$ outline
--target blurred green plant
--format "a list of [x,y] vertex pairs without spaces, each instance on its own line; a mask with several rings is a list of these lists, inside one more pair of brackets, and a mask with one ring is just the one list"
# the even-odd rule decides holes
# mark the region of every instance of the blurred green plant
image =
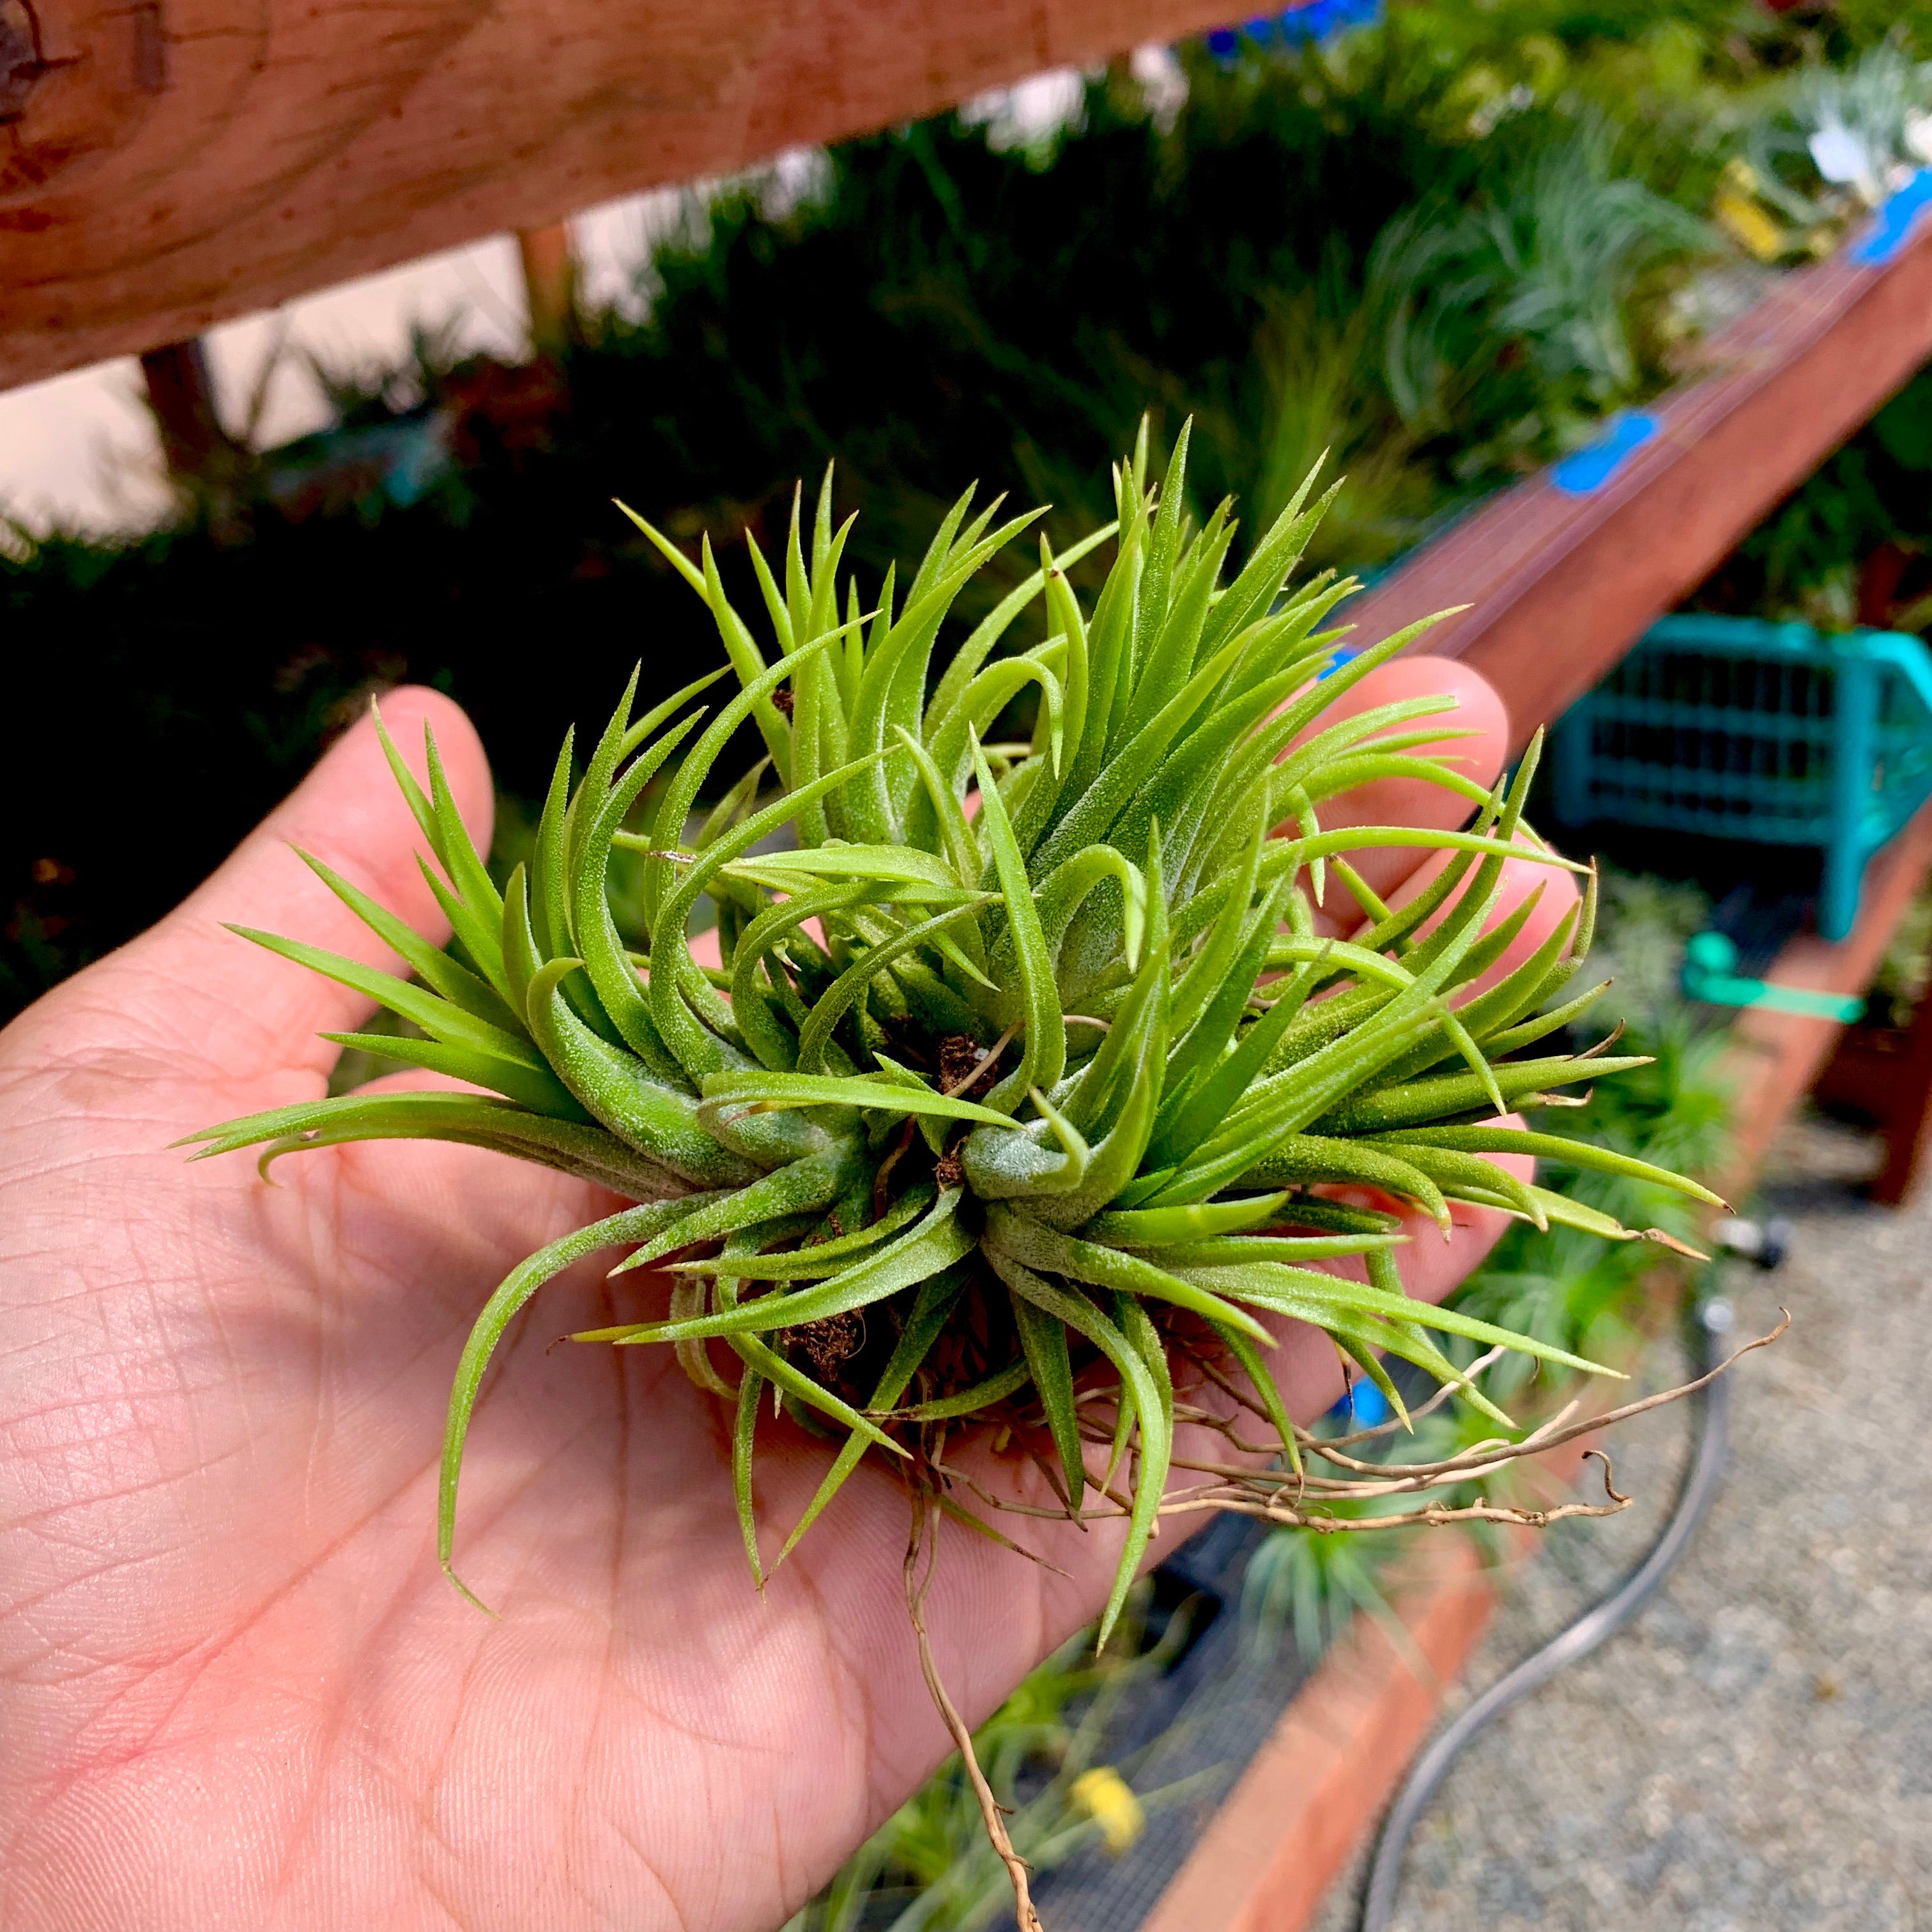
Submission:
[[[1461,202],[1432,196],[1398,216],[1384,229],[1370,259],[1366,303],[1379,322],[1384,378],[1394,407],[1413,434],[1464,433],[1456,471],[1474,475],[1575,445],[1592,433],[1605,412],[1642,392],[1647,373],[1639,302],[1659,295],[1658,276],[1714,253],[1714,238],[1702,223],[1618,167],[1615,131],[1593,116],[1528,157],[1522,165]],[[1472,442],[1466,432],[1478,424],[1488,434]]]
[[[756,598],[739,530],[773,538],[788,512],[790,480],[842,452],[841,512],[866,512],[852,561],[875,577],[938,516],[936,478],[964,477],[1052,504],[1054,540],[1107,514],[1096,481],[1151,397],[1157,446],[1196,415],[1195,513],[1232,493],[1264,515],[1324,447],[1349,478],[1313,562],[1379,567],[1457,508],[1586,434],[1597,416],[1663,385],[1682,331],[1732,312],[1765,274],[1741,242],[1712,260],[1701,222],[1756,128],[1784,125],[1842,68],[1847,103],[1932,50],[1932,9],[1850,0],[1829,16],[1780,16],[1730,0],[1432,0],[1316,46],[1180,50],[1187,98],[1153,108],[1123,70],[1093,78],[1068,124],[1028,135],[947,117],[842,146],[817,164],[689,197],[624,311],[588,315],[563,367],[460,360],[449,332],[426,328],[398,367],[315,368],[344,440],[230,466],[178,528],[113,544],[18,534],[0,548],[0,621],[22,701],[48,724],[15,749],[0,867],[0,999],[13,1006],[173,904],[277,797],[369,689],[405,676],[441,683],[477,716],[510,795],[538,796],[566,717],[522,672],[533,643],[566,638],[583,678],[618,683],[645,637],[652,699],[677,686],[709,646],[674,574],[608,507],[616,488],[686,546],[711,536],[731,596]],[[1822,192],[1798,145],[1765,171],[1796,193]],[[1010,586],[997,564],[961,605],[968,627]],[[71,784],[84,720],[98,782]],[[130,823],[165,828],[132,850]]]

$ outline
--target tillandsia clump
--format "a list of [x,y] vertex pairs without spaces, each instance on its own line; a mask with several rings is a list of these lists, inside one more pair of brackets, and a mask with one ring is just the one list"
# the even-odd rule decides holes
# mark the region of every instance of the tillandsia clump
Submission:
[[[902,1468],[921,1508],[966,1509],[941,1460],[948,1429],[1001,1424],[1038,1442],[1066,1515],[1130,1519],[1102,1636],[1118,1615],[1168,1487],[1183,1354],[1241,1394],[1296,1481],[1303,1444],[1269,1370],[1268,1315],[1314,1323],[1400,1408],[1384,1356],[1415,1364],[1497,1424],[1509,1422],[1432,1338],[1448,1334],[1588,1370],[1576,1356],[1405,1294],[1396,1217],[1324,1195],[1336,1184],[1418,1204],[1448,1231],[1452,1201],[1628,1240],[1632,1232],[1486,1159],[1510,1152],[1606,1168],[1714,1196],[1630,1158],[1504,1121],[1512,1107],[1639,1062],[1526,1050],[1568,1026],[1592,996],[1557,1000],[1588,949],[1594,880],[1551,938],[1496,984],[1471,992],[1524,926],[1528,904],[1496,924],[1506,856],[1566,867],[1521,821],[1534,757],[1490,792],[1458,772],[1447,698],[1394,702],[1324,723],[1336,700],[1424,627],[1345,657],[1328,618],[1354,584],[1328,575],[1283,590],[1324,507],[1304,488],[1224,584],[1235,526],[1227,503],[1196,528],[1184,514],[1184,433],[1160,490],[1150,488],[1146,438],[1114,473],[1118,519],[1027,577],[933,674],[936,640],[968,580],[1035,520],[956,503],[907,584],[843,581],[828,478],[808,530],[797,512],[777,572],[752,544],[770,644],[728,600],[708,546],[699,564],[642,526],[712,612],[738,692],[711,716],[692,702],[723,669],[636,718],[628,692],[580,770],[566,740],[527,860],[499,890],[461,824],[430,742],[426,793],[383,740],[440,874],[430,879],[455,936],[442,951],[322,866],[316,872],[413,970],[406,981],[279,936],[245,935],[380,1000],[422,1034],[335,1038],[484,1089],[347,1095],[240,1119],[199,1136],[206,1155],[266,1144],[262,1157],[385,1136],[445,1138],[508,1152],[593,1180],[634,1204],[532,1254],[491,1297],[462,1354],[447,1422],[439,1529],[448,1566],[464,1439],[493,1346],[543,1282],[596,1250],[630,1247],[618,1270],[668,1264],[676,1282],[668,1318],[586,1333],[578,1341],[670,1346],[691,1378],[735,1412],[734,1483],[748,1559],[763,1580],[752,1506],[757,1434],[774,1402],[841,1445],[787,1551],[869,1454]],[[1324,802],[1389,777],[1425,780],[1467,800],[1468,830],[1322,826]],[[1347,856],[1375,846],[1441,848],[1447,863],[1398,909],[1381,902]],[[688,833],[718,757],[748,720],[766,755]],[[643,950],[626,946],[610,902],[616,854],[639,862]],[[988,744],[981,736],[1029,686],[1038,693],[1030,742]],[[1323,937],[1317,908],[1339,887],[1360,910],[1357,938]],[[1112,541],[1104,584],[1084,609],[1066,566]],[[718,964],[694,956],[694,915],[716,908]],[[1013,626],[1036,610],[1037,642],[996,656]],[[1354,1257],[1364,1280],[1319,1266]]]

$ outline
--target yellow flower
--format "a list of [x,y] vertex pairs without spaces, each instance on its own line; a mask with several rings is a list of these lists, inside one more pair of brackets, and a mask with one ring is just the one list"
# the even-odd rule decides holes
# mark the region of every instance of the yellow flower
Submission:
[[1759,204],[1726,184],[1719,188],[1713,205],[1713,217],[1718,226],[1760,262],[1773,262],[1787,252],[1790,244],[1784,228]]
[[1144,1827],[1144,1814],[1138,1798],[1114,1768],[1102,1766],[1082,1773],[1072,1783],[1072,1795],[1075,1804],[1100,1826],[1108,1852],[1118,1857],[1136,1842]]

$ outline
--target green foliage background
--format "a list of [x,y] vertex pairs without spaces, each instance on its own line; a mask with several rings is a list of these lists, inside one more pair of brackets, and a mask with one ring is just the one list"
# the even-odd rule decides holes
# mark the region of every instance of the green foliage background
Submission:
[[646,320],[591,316],[561,375],[454,364],[432,338],[406,369],[334,374],[328,388],[345,431],[442,423],[460,460],[422,496],[400,506],[375,488],[290,498],[268,464],[240,454],[175,527],[118,544],[18,534],[0,562],[0,641],[15,708],[0,866],[0,1010],[152,921],[200,878],[377,687],[409,676],[448,688],[477,716],[508,793],[533,797],[563,725],[608,700],[641,656],[647,696],[676,687],[712,649],[674,578],[608,506],[617,491],[681,539],[718,538],[734,596],[750,596],[734,532],[782,524],[794,480],[838,454],[842,509],[863,508],[862,564],[879,571],[964,478],[1060,506],[1058,534],[1095,516],[1092,481],[1150,404],[1161,440],[1193,412],[1198,502],[1232,490],[1262,525],[1322,448],[1351,478],[1317,562],[1383,564],[1460,506],[1586,434],[1602,412],[1666,380],[1673,291],[1713,243],[1697,228],[1726,158],[1808,73],[1893,40],[1924,48],[1932,10],[1855,0],[1826,28],[1732,1],[1433,0],[1323,48],[1248,52],[1229,66],[1184,50],[1191,94],[1170,126],[1119,74],[1095,77],[1075,128],[1029,147],[947,117],[834,150],[820,190],[784,209],[756,182],[717,200],[640,272],[651,301]]

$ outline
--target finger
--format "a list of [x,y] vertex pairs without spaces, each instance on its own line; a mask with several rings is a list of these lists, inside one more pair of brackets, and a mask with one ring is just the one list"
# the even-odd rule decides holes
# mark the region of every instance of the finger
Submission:
[[[1405,730],[1432,728],[1472,735],[1418,747],[1412,755],[1445,757],[1457,760],[1452,768],[1486,789],[1493,785],[1507,761],[1510,732],[1507,712],[1496,691],[1479,673],[1454,659],[1403,656],[1379,666],[1336,701],[1303,738],[1386,704],[1426,697],[1448,697],[1454,709],[1394,729]],[[1475,808],[1458,793],[1418,778],[1394,778],[1370,782],[1323,802],[1317,809],[1323,831],[1365,826],[1411,826],[1434,830],[1456,830],[1468,822]],[[1373,892],[1386,900],[1430,854],[1431,848],[1366,848],[1349,855],[1349,862]],[[1331,876],[1324,900],[1325,932],[1337,932],[1356,924],[1358,909],[1345,889]]]
[[[1498,958],[1486,970],[1450,994],[1451,1004],[1460,1006],[1498,983],[1528,959],[1576,910],[1581,897],[1575,874],[1527,857],[1502,861],[1496,904],[1484,922],[1485,931],[1494,931],[1531,901],[1522,926]],[[1430,854],[1391,896],[1392,910],[1409,902],[1431,884],[1454,855],[1438,852]],[[1424,935],[1432,931],[1461,898],[1466,882],[1439,911],[1424,921],[1418,932]],[[1519,833],[1516,842],[1528,848],[1529,842]]]
[[[244,1084],[299,1070],[311,1090],[333,1064],[338,1049],[315,1034],[357,1027],[372,1009],[368,999],[304,967],[265,951],[225,928],[233,923],[282,934],[392,970],[400,962],[292,850],[306,850],[439,944],[448,931],[416,860],[424,842],[384,758],[372,718],[365,716],[329,749],[305,779],[200,889],[158,926],[65,988],[88,1003],[123,1045],[163,1047],[183,1070]],[[456,802],[479,850],[488,850],[494,807],[487,762],[472,727],[455,704],[433,691],[407,688],[383,700],[382,720],[419,782],[424,778],[424,730],[432,729]],[[302,1096],[285,1082],[260,1104]]]

